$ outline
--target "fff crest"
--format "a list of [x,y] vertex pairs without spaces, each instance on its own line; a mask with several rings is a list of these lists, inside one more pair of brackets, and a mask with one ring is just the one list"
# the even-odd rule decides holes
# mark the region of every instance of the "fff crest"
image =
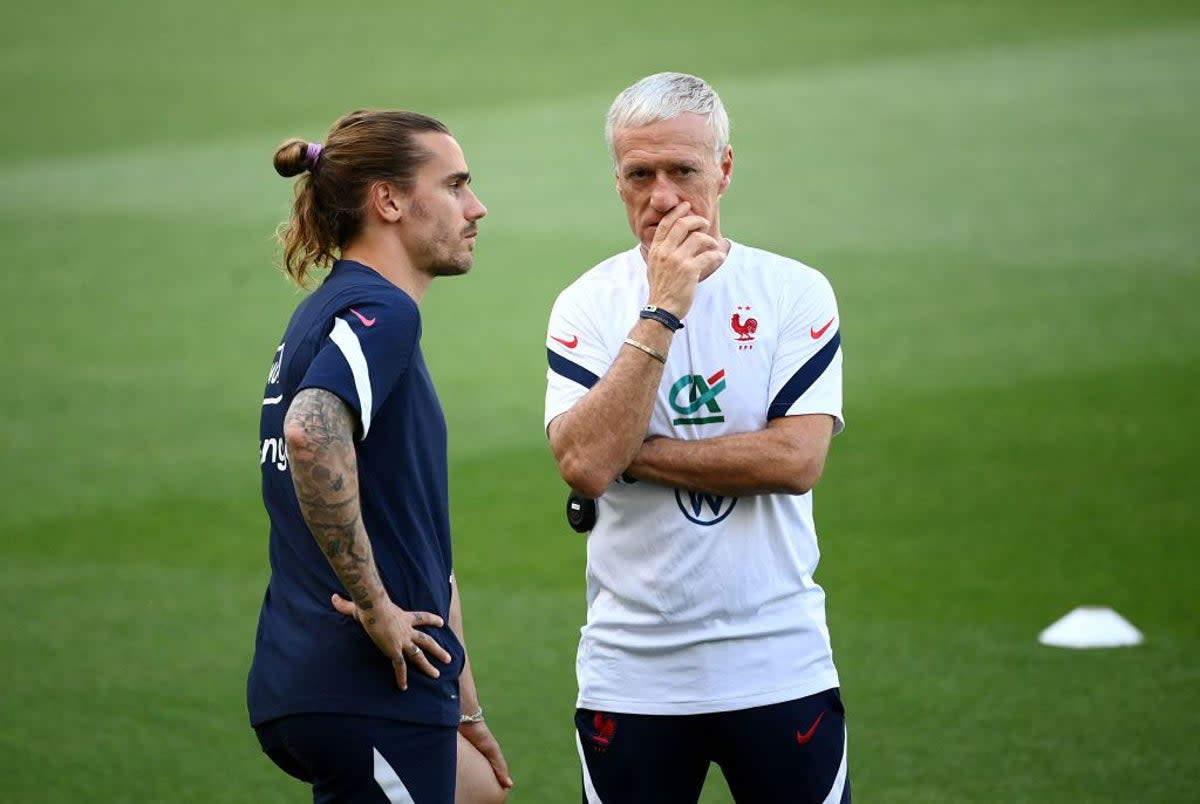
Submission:
[[751,307],[739,305],[730,318],[730,326],[739,350],[748,350],[753,348],[759,321],[755,318],[750,316]]

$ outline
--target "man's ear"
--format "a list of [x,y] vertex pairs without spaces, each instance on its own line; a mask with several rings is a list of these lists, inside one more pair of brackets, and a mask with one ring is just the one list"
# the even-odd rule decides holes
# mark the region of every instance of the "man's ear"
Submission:
[[382,220],[391,223],[399,221],[406,213],[405,197],[389,182],[379,181],[372,185],[368,192],[368,209]]
[[727,145],[720,161],[722,176],[719,186],[718,194],[722,194],[727,190],[731,183],[733,164],[733,150],[731,146]]

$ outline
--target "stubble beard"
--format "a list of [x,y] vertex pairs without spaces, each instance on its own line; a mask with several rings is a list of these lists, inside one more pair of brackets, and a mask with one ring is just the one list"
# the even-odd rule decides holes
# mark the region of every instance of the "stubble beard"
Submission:
[[473,255],[463,244],[463,251],[456,253],[452,245],[446,242],[447,238],[439,237],[431,241],[430,245],[433,250],[431,265],[431,273],[436,277],[465,275],[471,269],[473,262]]
[[[432,277],[458,276],[468,273],[473,264],[473,254],[459,231],[454,231],[449,225],[437,228],[431,236],[420,244],[421,253],[425,258],[426,270]],[[410,211],[416,219],[428,220],[433,217],[427,207],[415,201]]]

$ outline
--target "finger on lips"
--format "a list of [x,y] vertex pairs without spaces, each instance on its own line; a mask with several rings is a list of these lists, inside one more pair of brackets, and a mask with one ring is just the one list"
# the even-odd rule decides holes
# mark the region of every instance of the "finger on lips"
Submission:
[[662,222],[667,223],[668,227],[689,212],[691,208],[690,202],[684,201],[678,204],[667,213]]
[[690,203],[686,202],[682,202],[672,209],[658,222],[654,240],[660,242],[666,238],[672,230],[674,226],[690,209]]
[[697,215],[689,215],[680,218],[673,223],[668,233],[668,237],[674,237],[681,241],[692,233],[705,229],[708,225],[707,219]]

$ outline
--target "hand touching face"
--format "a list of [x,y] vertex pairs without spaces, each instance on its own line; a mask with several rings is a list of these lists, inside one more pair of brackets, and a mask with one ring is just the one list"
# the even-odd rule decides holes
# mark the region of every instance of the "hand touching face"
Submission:
[[729,185],[732,168],[732,150],[728,145],[718,160],[708,119],[702,115],[686,113],[675,118],[636,128],[617,129],[613,137],[618,192],[625,205],[630,226],[646,251],[650,249],[660,222],[683,202],[689,204],[691,214],[707,220],[706,234],[720,241],[718,213],[719,199]]

